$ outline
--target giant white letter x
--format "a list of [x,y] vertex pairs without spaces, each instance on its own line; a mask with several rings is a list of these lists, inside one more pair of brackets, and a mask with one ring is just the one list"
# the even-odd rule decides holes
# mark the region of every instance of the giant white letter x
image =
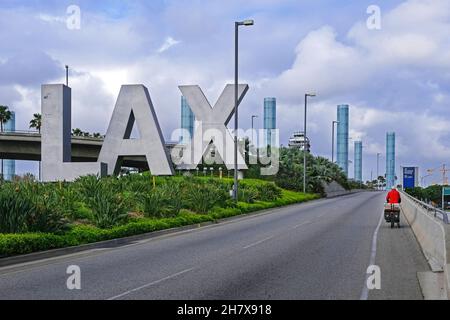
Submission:
[[[212,109],[210,104],[199,86],[179,86],[180,90],[187,101],[196,118],[196,127],[194,131],[194,136],[191,142],[187,147],[188,152],[184,153],[181,163],[178,167],[185,169],[195,169],[201,162],[211,143],[215,146],[217,152],[225,163],[226,167],[230,170],[234,168],[234,140],[230,132],[226,126],[234,115],[234,85],[228,84]],[[240,104],[248,90],[249,86],[245,84],[241,84],[238,88],[238,105]],[[240,151],[238,154],[238,166],[239,170],[245,170],[247,167]]]

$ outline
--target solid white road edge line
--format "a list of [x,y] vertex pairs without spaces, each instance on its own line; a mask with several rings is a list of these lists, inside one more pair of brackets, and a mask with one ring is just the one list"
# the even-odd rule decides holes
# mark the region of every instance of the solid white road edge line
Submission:
[[[384,212],[382,212],[379,222],[377,226],[373,235],[372,243],[371,254],[369,265],[370,266],[375,265],[376,260],[377,246],[377,241],[379,230],[382,224],[384,217]],[[369,290],[367,286],[367,281],[369,277],[370,276],[366,274],[363,290],[361,295],[360,300],[368,300],[369,292]]]

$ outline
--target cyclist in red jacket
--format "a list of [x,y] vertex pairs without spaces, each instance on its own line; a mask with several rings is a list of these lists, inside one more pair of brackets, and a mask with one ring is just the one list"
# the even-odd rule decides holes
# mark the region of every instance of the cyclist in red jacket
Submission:
[[387,195],[386,199],[387,203],[392,204],[397,204],[401,203],[401,196],[400,194],[394,186],[392,189]]

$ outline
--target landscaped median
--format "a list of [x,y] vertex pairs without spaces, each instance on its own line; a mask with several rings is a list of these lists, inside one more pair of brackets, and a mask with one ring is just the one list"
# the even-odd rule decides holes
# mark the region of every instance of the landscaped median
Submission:
[[115,178],[98,179],[94,177],[84,177],[73,183],[42,184],[30,182],[3,184],[0,188],[0,257],[6,257],[80,245],[121,238],[163,230],[208,222],[258,211],[318,199],[320,195],[299,193],[278,188],[273,183],[259,180],[243,180],[240,185],[239,203],[235,204],[228,196],[233,180],[225,179],[186,178],[177,177],[153,179],[148,174]]

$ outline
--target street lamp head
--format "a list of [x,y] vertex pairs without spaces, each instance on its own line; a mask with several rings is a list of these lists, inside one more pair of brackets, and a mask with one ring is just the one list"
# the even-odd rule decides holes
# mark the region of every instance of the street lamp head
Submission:
[[245,21],[237,22],[237,24],[241,26],[241,25],[244,26],[253,26],[254,24],[254,20],[243,20]]
[[306,96],[309,97],[316,97],[316,93],[307,93]]

